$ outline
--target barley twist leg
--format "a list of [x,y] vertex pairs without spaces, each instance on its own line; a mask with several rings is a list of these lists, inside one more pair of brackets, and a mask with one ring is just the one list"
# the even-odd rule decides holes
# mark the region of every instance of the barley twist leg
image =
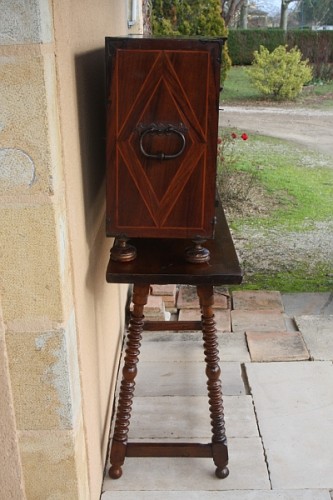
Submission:
[[147,302],[149,291],[149,285],[134,285],[133,292],[133,313],[132,311],[129,327],[129,331],[125,353],[124,364],[118,402],[117,412],[114,433],[111,448],[110,459],[111,467],[109,471],[109,476],[113,479],[117,479],[121,477],[122,473],[122,466],[125,459],[128,436],[135,385],[135,378],[137,374],[137,365],[139,361],[139,357],[144,320],[143,312],[144,306]]
[[208,396],[212,430],[212,451],[214,463],[216,466],[216,476],[220,478],[228,477],[229,471],[227,467],[228,461],[227,439],[226,438],[224,412],[222,396],[221,372],[219,364],[219,356],[218,341],[213,310],[214,298],[214,293],[212,285],[202,285],[197,287],[197,292],[199,297],[202,315],[202,327],[206,368]]

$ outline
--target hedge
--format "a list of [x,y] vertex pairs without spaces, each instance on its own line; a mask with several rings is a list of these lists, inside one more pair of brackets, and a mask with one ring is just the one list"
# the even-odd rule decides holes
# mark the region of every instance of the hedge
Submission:
[[270,52],[280,45],[288,45],[290,48],[296,46],[300,49],[304,57],[309,59],[310,63],[333,63],[333,31],[292,30],[286,31],[280,29],[270,28],[262,29],[229,29],[228,40],[228,49],[233,65],[248,65],[252,63],[253,59],[253,52],[259,49],[260,45],[265,46]]

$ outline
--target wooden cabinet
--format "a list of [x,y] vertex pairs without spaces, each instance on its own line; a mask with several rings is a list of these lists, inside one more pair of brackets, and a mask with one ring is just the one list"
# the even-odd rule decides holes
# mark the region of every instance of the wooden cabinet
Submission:
[[106,38],[107,118],[107,193],[106,226],[107,236],[125,235],[129,237],[167,238],[213,238],[215,221],[216,170],[221,52],[223,41],[219,39],[200,39],[131,37],[127,38]]

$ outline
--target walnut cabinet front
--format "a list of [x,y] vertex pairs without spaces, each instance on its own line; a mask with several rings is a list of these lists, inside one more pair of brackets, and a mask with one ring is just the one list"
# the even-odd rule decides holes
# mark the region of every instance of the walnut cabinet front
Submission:
[[106,229],[107,236],[125,235],[129,237],[170,238],[213,238],[215,221],[216,167],[222,39],[147,38],[134,37],[130,38],[106,38],[107,114],[107,199]]

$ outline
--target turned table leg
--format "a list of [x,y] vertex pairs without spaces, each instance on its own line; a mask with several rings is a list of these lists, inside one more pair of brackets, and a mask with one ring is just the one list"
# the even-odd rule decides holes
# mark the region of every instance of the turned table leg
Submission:
[[213,285],[201,285],[196,287],[199,298],[202,316],[202,327],[206,367],[207,383],[212,431],[212,451],[214,463],[216,466],[216,476],[220,478],[228,477],[229,471],[227,467],[228,461],[228,454],[225,427],[224,412],[222,396],[221,371],[219,365],[219,356],[218,341],[213,311],[214,297]]
[[143,310],[148,298],[149,288],[149,284],[134,285],[133,292],[133,310],[130,321],[125,353],[122,382],[120,388],[117,412],[114,433],[111,447],[110,458],[111,467],[108,473],[112,479],[117,479],[121,477],[122,473],[122,466],[125,459],[128,436],[135,385],[135,378],[137,374],[137,365],[139,358],[144,320]]

